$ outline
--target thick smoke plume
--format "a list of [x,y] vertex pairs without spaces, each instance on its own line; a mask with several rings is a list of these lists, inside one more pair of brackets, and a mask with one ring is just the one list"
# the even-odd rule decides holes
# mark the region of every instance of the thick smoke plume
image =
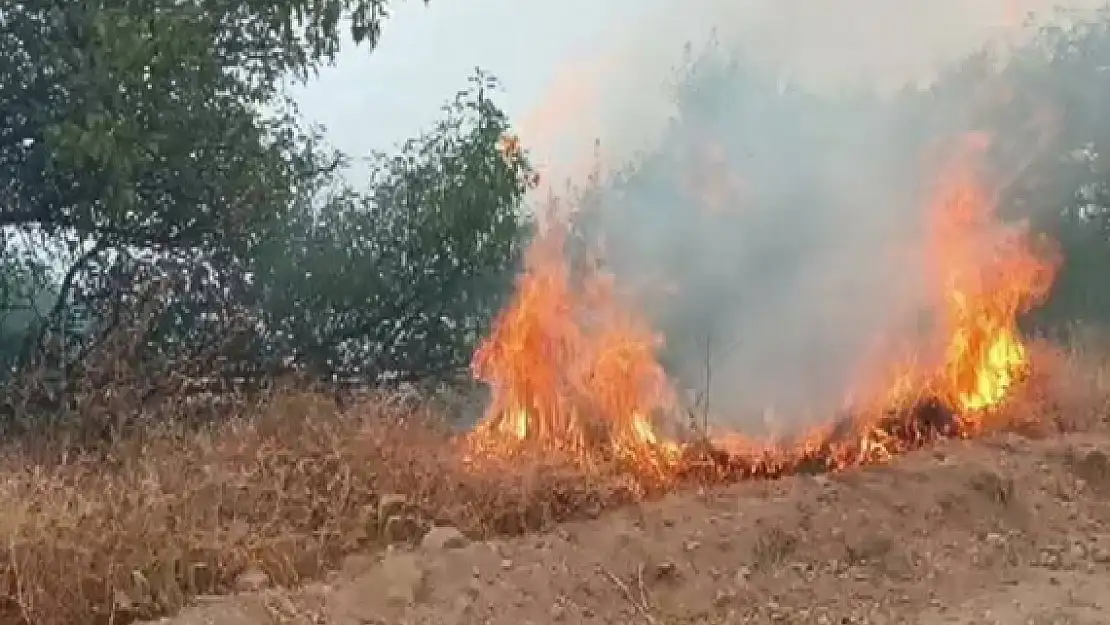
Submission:
[[[579,216],[584,233],[603,244],[604,259],[667,340],[662,360],[681,385],[708,398],[714,421],[750,430],[766,418],[775,429],[826,419],[862,388],[871,366],[889,354],[893,340],[911,338],[928,324],[924,232],[931,177],[948,141],[974,129],[965,120],[999,103],[989,90],[935,96],[929,116],[913,107],[938,73],[987,46],[1003,46],[1030,37],[1029,19],[1048,19],[1058,2],[935,0],[922,1],[692,0],[646,16],[614,40],[612,55],[579,61],[545,107],[524,121],[523,132],[549,182],[578,181],[597,167],[601,173],[596,208]],[[1101,1],[1064,2],[1068,9],[1092,9]]]

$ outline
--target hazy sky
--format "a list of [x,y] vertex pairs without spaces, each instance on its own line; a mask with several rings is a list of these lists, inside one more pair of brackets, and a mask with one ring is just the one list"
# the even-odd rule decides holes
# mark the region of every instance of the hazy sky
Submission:
[[506,89],[501,101],[516,124],[523,125],[526,145],[541,153],[538,157],[580,161],[598,137],[619,152],[640,148],[669,111],[661,86],[682,57],[684,43],[705,41],[712,29],[724,43],[741,43],[755,55],[789,69],[792,77],[841,80],[872,76],[895,81],[926,72],[939,61],[964,54],[990,39],[1012,31],[1028,11],[1042,12],[1055,6],[1088,7],[1105,4],[1105,0],[702,0],[562,0],[553,3],[533,0],[432,0],[429,6],[416,0],[400,0],[385,26],[381,46],[373,52],[351,47],[317,81],[297,91],[305,116],[327,126],[332,143],[355,157],[373,149],[386,149],[435,122],[439,107],[464,85],[476,65],[498,76]]
[[596,57],[604,51],[608,34],[637,19],[638,12],[663,6],[665,0],[568,0],[546,3],[512,0],[434,0],[427,6],[418,1],[408,0],[398,3],[384,29],[382,42],[374,52],[352,47],[345,49],[336,67],[326,69],[317,81],[297,91],[306,116],[327,125],[332,142],[353,154],[384,148],[415,134],[439,118],[439,107],[463,87],[476,66],[491,72],[502,81],[505,92],[500,100],[513,117],[524,115],[540,103],[546,87],[555,81],[562,66],[576,57]]

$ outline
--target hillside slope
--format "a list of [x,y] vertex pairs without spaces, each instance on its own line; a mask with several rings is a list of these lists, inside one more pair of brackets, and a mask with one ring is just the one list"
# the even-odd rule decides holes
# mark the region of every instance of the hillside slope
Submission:
[[932,624],[1102,623],[1110,603],[1110,436],[1088,434],[1034,441],[1013,436],[950,443],[902,458],[890,466],[854,470],[827,477],[799,477],[696,493],[686,492],[524,538],[442,546],[426,544],[418,550],[354,556],[327,583],[293,591],[270,589],[203,601],[168,621],[175,625],[293,623],[373,623],[518,625],[548,623],[640,623],[661,625],[735,623],[913,623]]

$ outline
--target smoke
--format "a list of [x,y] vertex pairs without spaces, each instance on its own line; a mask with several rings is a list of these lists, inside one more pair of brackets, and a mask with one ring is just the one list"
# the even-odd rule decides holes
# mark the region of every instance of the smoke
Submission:
[[[612,42],[611,55],[575,61],[543,107],[524,120],[523,133],[548,181],[578,180],[598,166],[603,174],[599,209],[582,216],[582,228],[604,243],[605,259],[665,337],[664,364],[688,390],[706,390],[716,422],[748,428],[771,414],[776,427],[827,419],[857,388],[885,341],[920,329],[926,296],[923,230],[931,174],[929,156],[944,136],[956,137],[965,114],[981,104],[970,95],[947,96],[945,114],[922,117],[896,100],[928,85],[937,73],[987,46],[1018,42],[1030,36],[1029,13],[1045,17],[1059,1],[867,0],[820,2],[813,0],[689,0],[641,17]],[[1079,0],[1064,3],[1068,9],[1094,9],[1103,2]]]

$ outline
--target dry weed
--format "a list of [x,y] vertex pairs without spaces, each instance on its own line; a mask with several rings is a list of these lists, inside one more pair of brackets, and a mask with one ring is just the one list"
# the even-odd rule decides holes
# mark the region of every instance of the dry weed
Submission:
[[752,560],[757,569],[770,569],[785,562],[795,551],[799,544],[797,538],[782,528],[770,527],[761,533],[753,547]]
[[1,622],[52,625],[95,622],[118,623],[172,613],[196,595],[229,592],[244,571],[261,571],[274,585],[295,585],[338,565],[344,555],[390,541],[417,540],[431,522],[452,524],[474,537],[528,531],[631,498],[629,489],[541,467],[509,473],[463,470],[448,432],[422,411],[384,396],[369,397],[338,413],[332,398],[308,393],[283,393],[218,427],[200,429],[165,426],[119,440],[108,451],[80,458],[52,440],[12,452],[0,465],[0,504],[6,513],[0,521]]

